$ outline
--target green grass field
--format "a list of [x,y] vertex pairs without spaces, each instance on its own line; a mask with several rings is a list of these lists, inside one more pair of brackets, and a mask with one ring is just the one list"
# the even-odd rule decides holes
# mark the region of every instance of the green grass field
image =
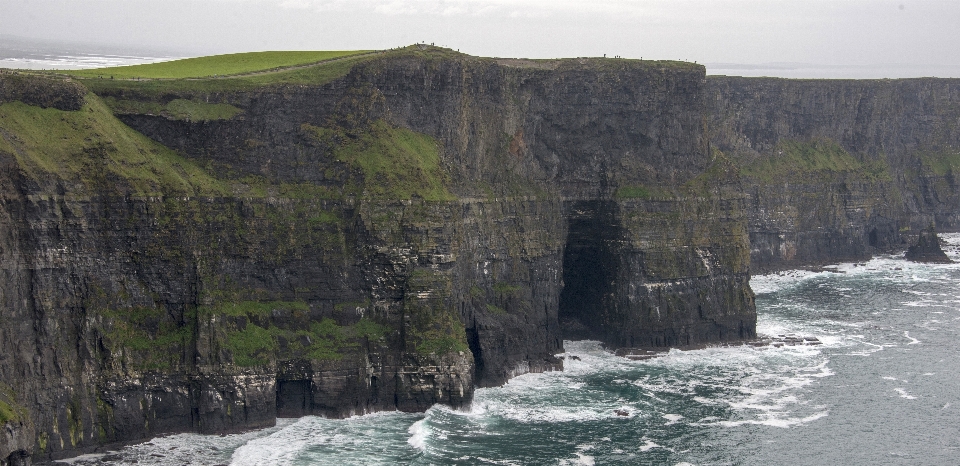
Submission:
[[51,174],[88,193],[101,193],[114,189],[127,190],[136,195],[222,195],[228,192],[225,186],[191,161],[126,126],[115,117],[99,98],[88,94],[84,107],[78,111],[63,111],[51,108],[46,109],[17,102],[3,103],[0,107],[0,127],[17,137],[13,138],[0,137],[0,150],[15,156],[20,167],[28,177],[41,181]]
[[150,64],[83,70],[63,71],[61,73],[79,77],[95,78],[100,77],[112,77],[116,79],[175,79],[238,75],[306,65],[339,58],[368,53],[369,51],[361,50],[357,51],[301,51],[255,52],[219,55],[193,58]]

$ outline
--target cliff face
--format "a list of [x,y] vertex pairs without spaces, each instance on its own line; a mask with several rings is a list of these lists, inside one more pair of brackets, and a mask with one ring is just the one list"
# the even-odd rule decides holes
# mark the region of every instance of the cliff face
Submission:
[[788,268],[831,261],[865,259],[875,251],[903,247],[901,233],[918,231],[934,221],[940,230],[960,229],[960,191],[955,178],[960,168],[960,80],[937,79],[869,80],[797,80],[716,76],[708,78],[708,99],[713,107],[710,123],[710,139],[713,146],[741,164],[747,200],[753,270]]
[[478,59],[433,48],[411,48],[296,73],[272,83],[235,78],[181,81],[64,80],[34,76],[0,74],[0,463],[56,458],[173,431],[225,432],[272,425],[277,416],[340,416],[382,410],[421,411],[436,403],[465,406],[476,386],[494,386],[524,372],[560,369],[563,338],[597,338],[610,347],[665,347],[753,338],[756,318],[748,272],[862,258],[903,244],[904,235],[934,222],[942,229],[960,229],[956,170],[960,170],[960,83],[954,80],[812,81],[704,76],[703,67],[682,63],[587,59],[544,61]]
[[[345,415],[381,410],[424,410],[434,403],[469,404],[474,386],[497,385],[523,372],[559,369],[563,336],[599,338],[611,346],[669,346],[753,337],[756,316],[748,280],[746,209],[737,171],[726,158],[709,152],[704,126],[704,69],[689,64],[612,60],[496,61],[416,48],[363,60],[342,75],[318,82],[238,88],[225,81],[172,83],[84,81],[90,90],[79,109],[41,108],[21,93],[1,105],[0,288],[0,353],[1,407],[10,406],[0,458],[58,458],[105,445],[176,431],[222,432],[271,425],[277,415]],[[65,86],[84,91],[70,83],[37,81],[37,86]]]

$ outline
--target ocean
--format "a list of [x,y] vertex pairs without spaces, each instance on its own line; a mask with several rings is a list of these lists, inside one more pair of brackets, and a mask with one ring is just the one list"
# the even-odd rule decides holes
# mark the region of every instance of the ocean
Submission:
[[[751,284],[757,295],[760,334],[817,338],[822,345],[732,346],[686,351],[672,350],[658,358],[636,361],[615,356],[593,341],[565,341],[565,371],[517,376],[502,387],[478,389],[471,409],[462,412],[437,405],[423,414],[387,412],[337,420],[314,417],[280,420],[276,427],[235,435],[220,436],[181,434],[158,438],[104,455],[88,455],[67,461],[77,465],[365,465],[374,464],[617,465],[691,465],[958,464],[960,440],[960,264],[932,265],[906,262],[901,255],[889,255],[861,263],[844,263],[817,271],[793,271],[753,277]],[[949,256],[960,260],[960,234],[942,234]]]

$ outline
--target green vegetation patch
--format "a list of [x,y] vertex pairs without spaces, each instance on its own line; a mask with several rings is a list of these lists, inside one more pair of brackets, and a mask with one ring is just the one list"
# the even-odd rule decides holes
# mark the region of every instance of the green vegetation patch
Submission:
[[[220,303],[213,307],[201,307],[201,316],[218,315],[227,318],[220,321],[222,347],[228,350],[236,366],[249,367],[266,365],[275,360],[304,358],[321,361],[340,360],[349,352],[358,350],[363,341],[379,341],[390,332],[390,328],[366,317],[351,325],[341,325],[327,316],[317,321],[308,316],[309,305],[301,301],[272,301],[268,302],[240,301]],[[277,323],[273,311],[279,309],[293,312]],[[342,308],[351,310],[359,303],[344,303]]]
[[0,425],[10,422],[16,422],[27,418],[27,413],[25,409],[16,402],[16,395],[12,388],[1,382],[0,383]]
[[[420,354],[435,354],[439,355],[468,350],[465,328],[454,308],[447,307],[441,296],[448,293],[451,288],[450,278],[442,273],[419,269],[411,273],[407,282],[408,292],[404,302],[404,312],[410,317],[406,334],[410,345]],[[419,292],[429,292],[429,297],[418,297]]]
[[933,152],[925,152],[920,154],[920,158],[924,167],[929,169],[934,175],[943,176],[960,172],[960,152],[944,150]]
[[300,128],[319,142],[333,148],[334,159],[350,165],[364,174],[364,197],[394,199],[411,199],[415,197],[433,201],[452,200],[456,198],[448,191],[446,176],[440,164],[439,145],[432,137],[403,128],[396,128],[381,120],[372,123],[369,128],[358,133],[349,133],[342,129],[323,128],[305,124]]
[[183,99],[175,99],[167,104],[165,108],[166,114],[170,118],[178,120],[196,121],[227,120],[242,112],[239,108],[224,103],[212,104]]
[[512,295],[518,292],[522,289],[520,286],[512,285],[506,282],[496,282],[493,286],[494,291],[499,295]]
[[118,99],[110,95],[102,99],[114,113],[119,115],[128,114],[153,115],[161,115],[169,119],[198,122],[202,121],[225,120],[231,119],[243,111],[232,105],[224,103],[208,103],[185,99],[174,99],[165,105],[157,102],[127,99]]
[[0,150],[14,155],[22,169],[32,178],[41,180],[51,175],[90,193],[110,193],[142,195],[176,194],[217,196],[229,192],[223,184],[190,161],[123,124],[110,111],[98,97],[88,94],[85,105],[78,111],[64,111],[51,108],[46,109],[15,102],[0,105],[0,125],[5,131],[0,136]]
[[84,70],[68,71],[64,73],[80,77],[126,79],[142,78],[147,79],[172,79],[208,77],[222,75],[233,75],[274,70],[310,64],[370,52],[359,50],[357,51],[275,51],[228,54],[183,59],[158,63]]
[[[243,367],[250,367],[266,365],[273,359],[306,358],[319,361],[341,360],[346,352],[356,350],[360,347],[360,339],[376,341],[384,337],[390,329],[369,319],[364,318],[355,324],[344,326],[337,324],[332,318],[324,318],[319,321],[310,322],[307,328],[292,329],[271,325],[265,327],[252,323],[247,323],[243,329],[235,329],[227,331],[224,346],[232,355],[234,364]],[[281,339],[285,345],[280,345]]]
[[778,143],[771,156],[761,157],[742,167],[742,174],[768,182],[772,182],[787,175],[799,175],[820,172],[855,172],[875,178],[890,177],[885,164],[881,162],[871,163],[860,162],[835,141],[828,139],[815,139],[808,141],[783,140]]
[[272,332],[255,324],[249,324],[241,330],[229,331],[225,340],[224,345],[230,352],[236,365],[244,367],[249,367],[267,364],[276,351],[277,346],[276,337],[276,329]]
[[169,318],[164,308],[136,306],[124,309],[97,309],[93,311],[105,318],[103,329],[103,344],[114,354],[122,354],[125,364],[136,370],[169,370],[180,365],[186,348],[192,345],[194,330],[192,317],[188,316],[187,322],[180,325]]
[[650,190],[643,186],[622,186],[617,188],[615,196],[621,199],[647,199],[651,197]]
[[268,302],[248,301],[241,301],[239,302],[223,302],[210,309],[204,307],[204,312],[230,316],[244,316],[251,317],[262,316],[267,317],[276,309],[283,309],[295,311],[309,311],[309,305],[303,301],[272,301]]
[[287,85],[302,85],[319,86],[344,76],[357,64],[377,58],[378,54],[358,54],[302,67],[288,68],[263,73],[220,77],[181,79],[157,79],[141,80],[105,79],[90,77],[82,79],[83,85],[98,95],[153,102],[158,105],[164,105],[171,95],[191,100],[205,100],[208,95],[244,91],[270,86]]

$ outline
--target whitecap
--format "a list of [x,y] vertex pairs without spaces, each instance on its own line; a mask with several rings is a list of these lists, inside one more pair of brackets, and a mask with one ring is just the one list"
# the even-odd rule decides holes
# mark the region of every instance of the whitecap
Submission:
[[668,421],[665,425],[671,425],[679,423],[683,418],[684,420],[684,416],[677,414],[664,414],[660,417],[662,417]]
[[909,394],[905,389],[899,387],[894,389],[899,395],[902,398],[908,399],[912,400],[918,398],[914,396]]
[[914,338],[909,335],[909,331],[904,331],[904,335],[907,339],[912,340],[907,344],[910,345],[919,344],[921,340]]
[[426,424],[426,419],[422,419],[410,425],[408,431],[411,435],[407,442],[408,444],[421,451],[426,451],[426,441],[429,434],[429,428]]
[[646,452],[651,450],[655,448],[661,448],[662,446],[656,443],[649,439],[645,439],[645,444],[640,446],[639,449],[642,452]]

